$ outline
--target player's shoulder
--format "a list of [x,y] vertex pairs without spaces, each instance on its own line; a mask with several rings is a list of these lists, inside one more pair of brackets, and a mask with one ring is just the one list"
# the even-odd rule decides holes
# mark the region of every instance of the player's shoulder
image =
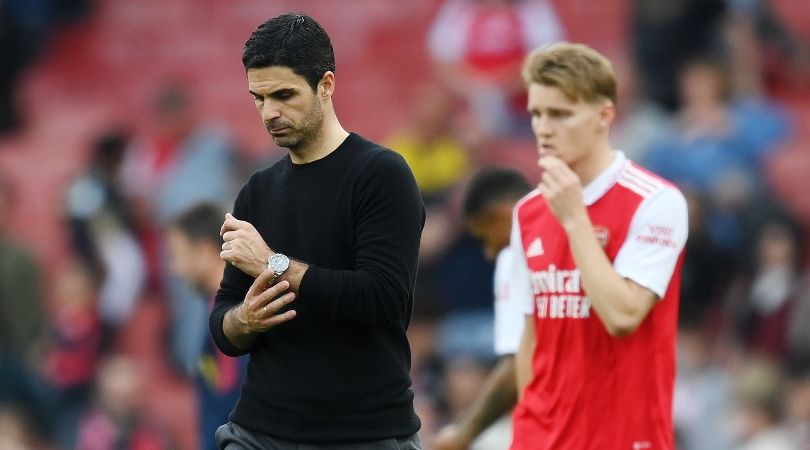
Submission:
[[628,160],[616,181],[617,185],[621,186],[639,196],[643,199],[648,199],[661,196],[668,197],[683,197],[678,187],[673,183],[631,161]]
[[687,218],[688,208],[686,198],[675,184],[643,168],[632,162],[628,162],[625,169],[619,177],[617,183],[637,195],[641,197],[642,201],[635,213],[636,216],[651,217],[665,216],[674,221]]
[[514,212],[518,212],[523,209],[530,205],[534,206],[540,203],[544,203],[545,201],[539,189],[535,188],[517,201],[513,210]]

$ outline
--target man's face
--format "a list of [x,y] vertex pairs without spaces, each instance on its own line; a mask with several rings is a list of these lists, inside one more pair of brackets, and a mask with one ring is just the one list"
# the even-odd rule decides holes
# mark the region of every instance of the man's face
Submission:
[[193,242],[189,239],[187,235],[178,229],[173,228],[169,230],[167,237],[170,261],[170,268],[172,273],[198,289],[203,290],[206,275],[202,262],[204,258],[202,244]]
[[580,100],[576,102],[570,101],[558,87],[532,83],[528,91],[528,110],[532,117],[531,123],[541,157],[549,155],[557,156],[571,167],[586,159],[597,144],[599,136],[606,132],[610,119],[607,108],[612,108],[612,102],[590,103]]
[[304,78],[294,73],[290,68],[281,66],[273,66],[264,68],[247,69],[247,74],[250,92],[254,98],[256,107],[259,112],[266,127],[276,145],[294,150],[304,146],[321,132],[324,116],[321,101]]
[[481,242],[486,260],[494,260],[502,249],[508,246],[510,240],[512,220],[512,210],[515,202],[510,201],[502,201],[489,206],[480,214],[475,217],[470,218],[467,223],[470,233]]

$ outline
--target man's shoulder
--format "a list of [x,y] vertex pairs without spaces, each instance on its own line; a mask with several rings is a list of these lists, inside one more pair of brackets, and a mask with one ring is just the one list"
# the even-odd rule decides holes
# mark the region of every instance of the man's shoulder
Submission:
[[380,171],[387,172],[393,170],[406,170],[410,172],[409,166],[403,157],[395,151],[380,144],[367,139],[353,132],[350,137],[351,141],[351,153],[356,162],[366,175]]
[[547,207],[545,199],[539,189],[534,189],[517,201],[513,210],[519,219],[522,215],[525,215],[527,211],[533,211]]

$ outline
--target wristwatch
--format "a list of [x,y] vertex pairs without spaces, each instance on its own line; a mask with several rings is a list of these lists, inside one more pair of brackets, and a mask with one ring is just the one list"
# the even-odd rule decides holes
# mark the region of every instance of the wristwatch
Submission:
[[267,263],[267,268],[273,271],[274,275],[272,280],[270,284],[272,284],[288,270],[290,261],[286,255],[279,253],[275,253],[268,258]]

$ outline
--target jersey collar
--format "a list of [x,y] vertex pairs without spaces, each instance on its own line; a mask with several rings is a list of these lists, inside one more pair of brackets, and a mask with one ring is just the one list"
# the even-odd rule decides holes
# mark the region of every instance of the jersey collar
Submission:
[[619,151],[614,151],[615,157],[608,167],[606,168],[593,180],[583,189],[583,198],[584,202],[588,207],[597,201],[613,186],[624,169],[627,159],[623,152]]

